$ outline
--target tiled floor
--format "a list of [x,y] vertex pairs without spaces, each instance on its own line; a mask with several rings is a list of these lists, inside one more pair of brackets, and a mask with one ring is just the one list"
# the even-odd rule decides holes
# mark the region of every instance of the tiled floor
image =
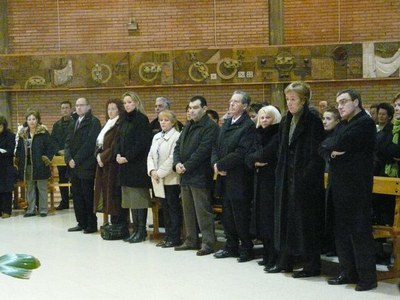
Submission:
[[103,241],[99,234],[86,235],[81,232],[67,233],[67,227],[76,226],[73,209],[52,213],[46,218],[37,217],[23,218],[22,211],[15,211],[13,217],[8,219],[0,219],[0,255],[8,253],[24,253],[36,256],[41,262],[41,267],[33,272],[30,280],[20,280],[0,274],[0,299],[106,299],[110,300],[125,299],[289,299],[399,299],[400,295],[396,285],[397,280],[379,282],[378,289],[368,292],[354,292],[354,285],[330,286],[326,283],[326,277],[318,277],[310,279],[294,279],[285,274],[265,274],[255,261],[239,264],[232,258],[217,260],[211,256],[197,257],[194,251],[176,252],[172,249],[161,249],[155,246],[155,241],[148,241],[138,244],[128,244],[121,241]]

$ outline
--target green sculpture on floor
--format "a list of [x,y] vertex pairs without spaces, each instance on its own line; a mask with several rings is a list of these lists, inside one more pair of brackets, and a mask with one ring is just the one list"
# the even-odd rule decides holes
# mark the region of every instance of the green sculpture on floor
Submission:
[[40,261],[36,258],[30,255],[22,254],[7,254],[0,257],[0,272],[7,275],[17,278],[22,279],[29,279],[31,273],[33,269],[40,267]]

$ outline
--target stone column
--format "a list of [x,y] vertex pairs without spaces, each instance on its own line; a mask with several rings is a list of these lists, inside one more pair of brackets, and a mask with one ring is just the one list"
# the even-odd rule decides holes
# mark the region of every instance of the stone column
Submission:
[[[269,0],[269,39],[270,45],[283,45],[284,41],[284,0]],[[281,108],[282,112],[284,111],[285,105],[284,97],[283,93],[284,85],[280,83],[276,84],[272,84],[270,87],[270,92],[271,104],[275,105]]]
[[[8,34],[7,11],[7,0],[0,0],[0,54],[4,54],[8,53]],[[10,129],[16,129],[11,123],[11,104],[10,100],[11,96],[9,92],[0,92],[0,113],[6,117],[8,121]],[[1,81],[1,76],[0,79]]]

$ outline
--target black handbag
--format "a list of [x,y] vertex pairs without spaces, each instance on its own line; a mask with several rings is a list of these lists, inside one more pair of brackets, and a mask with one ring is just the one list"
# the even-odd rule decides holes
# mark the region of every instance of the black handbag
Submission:
[[118,240],[126,238],[129,236],[129,230],[127,225],[123,224],[108,224],[104,226],[103,225],[100,231],[101,235],[101,237],[105,240]]

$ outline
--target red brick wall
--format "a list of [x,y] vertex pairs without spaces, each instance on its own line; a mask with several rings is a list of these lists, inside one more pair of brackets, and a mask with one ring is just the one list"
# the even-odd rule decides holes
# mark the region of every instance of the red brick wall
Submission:
[[400,36],[399,25],[400,3],[396,0],[326,0],[322,1],[318,0],[284,0],[284,20],[285,33],[284,37],[285,44],[299,44],[322,43],[374,41],[395,40],[399,40]]
[[[213,0],[198,0],[194,2],[185,0],[174,0],[157,1],[141,0],[137,1],[121,0],[64,0],[54,1],[32,0],[28,1],[8,1],[8,15],[10,39],[10,52],[17,53],[32,53],[37,52],[44,53],[62,51],[66,52],[77,51],[89,52],[98,51],[166,49],[175,48],[204,48],[218,46],[264,45],[268,43],[268,1],[262,0],[252,0],[250,6],[247,1],[234,0],[230,1],[215,1],[215,10]],[[128,34],[127,25],[130,17],[135,17],[139,27],[139,31],[132,35]],[[58,13],[60,26],[58,28]]]

